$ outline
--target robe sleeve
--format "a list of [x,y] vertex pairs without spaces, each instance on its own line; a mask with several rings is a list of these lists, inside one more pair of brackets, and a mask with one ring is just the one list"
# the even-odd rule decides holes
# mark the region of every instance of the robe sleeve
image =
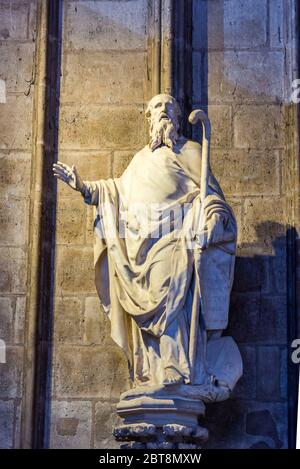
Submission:
[[89,205],[93,205],[98,206],[99,200],[99,187],[96,180],[91,182],[89,181],[83,181],[84,185],[84,190],[83,188],[82,194],[85,203]]

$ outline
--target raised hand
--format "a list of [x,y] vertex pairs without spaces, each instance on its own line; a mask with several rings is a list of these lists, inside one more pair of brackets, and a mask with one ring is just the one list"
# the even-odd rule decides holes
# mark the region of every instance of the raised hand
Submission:
[[83,192],[84,188],[84,184],[80,176],[79,175],[75,166],[70,167],[67,165],[63,163],[58,161],[56,164],[53,164],[53,168],[54,176],[64,182],[68,185],[73,189],[77,191]]

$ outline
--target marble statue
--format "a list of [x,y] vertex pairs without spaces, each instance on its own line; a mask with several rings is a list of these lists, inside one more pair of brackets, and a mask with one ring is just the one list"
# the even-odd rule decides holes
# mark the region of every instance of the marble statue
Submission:
[[204,414],[204,403],[227,399],[242,374],[242,362],[237,346],[231,337],[221,335],[227,326],[230,295],[233,280],[237,233],[235,217],[211,169],[209,158],[210,124],[204,112],[196,109],[190,116],[190,123],[202,122],[203,129],[202,145],[186,138],[180,132],[181,110],[176,100],[169,95],[161,94],[152,98],[146,110],[150,131],[150,143],[135,155],[121,177],[91,182],[82,180],[75,166],[70,167],[59,162],[53,166],[54,175],[82,195],[85,202],[96,207],[95,230],[95,271],[96,285],[102,307],[111,320],[111,337],[124,351],[127,356],[133,385],[131,389],[122,395],[117,411],[126,424],[114,430],[118,440],[134,440],[145,447],[167,447],[171,445],[199,445],[207,436],[207,432],[197,424],[197,416]]

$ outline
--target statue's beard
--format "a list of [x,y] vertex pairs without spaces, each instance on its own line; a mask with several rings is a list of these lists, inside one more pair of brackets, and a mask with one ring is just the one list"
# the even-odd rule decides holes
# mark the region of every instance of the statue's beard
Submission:
[[151,122],[150,133],[150,141],[149,146],[152,152],[161,145],[165,145],[170,148],[173,149],[177,142],[179,137],[178,132],[178,123],[174,124],[170,118],[164,118],[160,120],[157,119]]

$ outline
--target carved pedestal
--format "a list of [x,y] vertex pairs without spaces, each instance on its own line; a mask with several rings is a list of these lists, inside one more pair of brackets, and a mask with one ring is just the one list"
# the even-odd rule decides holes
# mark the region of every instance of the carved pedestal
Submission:
[[212,385],[204,386],[178,385],[163,386],[148,388],[136,388],[123,394],[117,408],[118,415],[124,420],[124,424],[114,428],[114,435],[117,441],[126,442],[121,448],[172,449],[193,449],[200,448],[208,439],[208,430],[200,426],[198,422],[199,417],[203,417],[205,413],[205,403],[228,398],[228,391]]

